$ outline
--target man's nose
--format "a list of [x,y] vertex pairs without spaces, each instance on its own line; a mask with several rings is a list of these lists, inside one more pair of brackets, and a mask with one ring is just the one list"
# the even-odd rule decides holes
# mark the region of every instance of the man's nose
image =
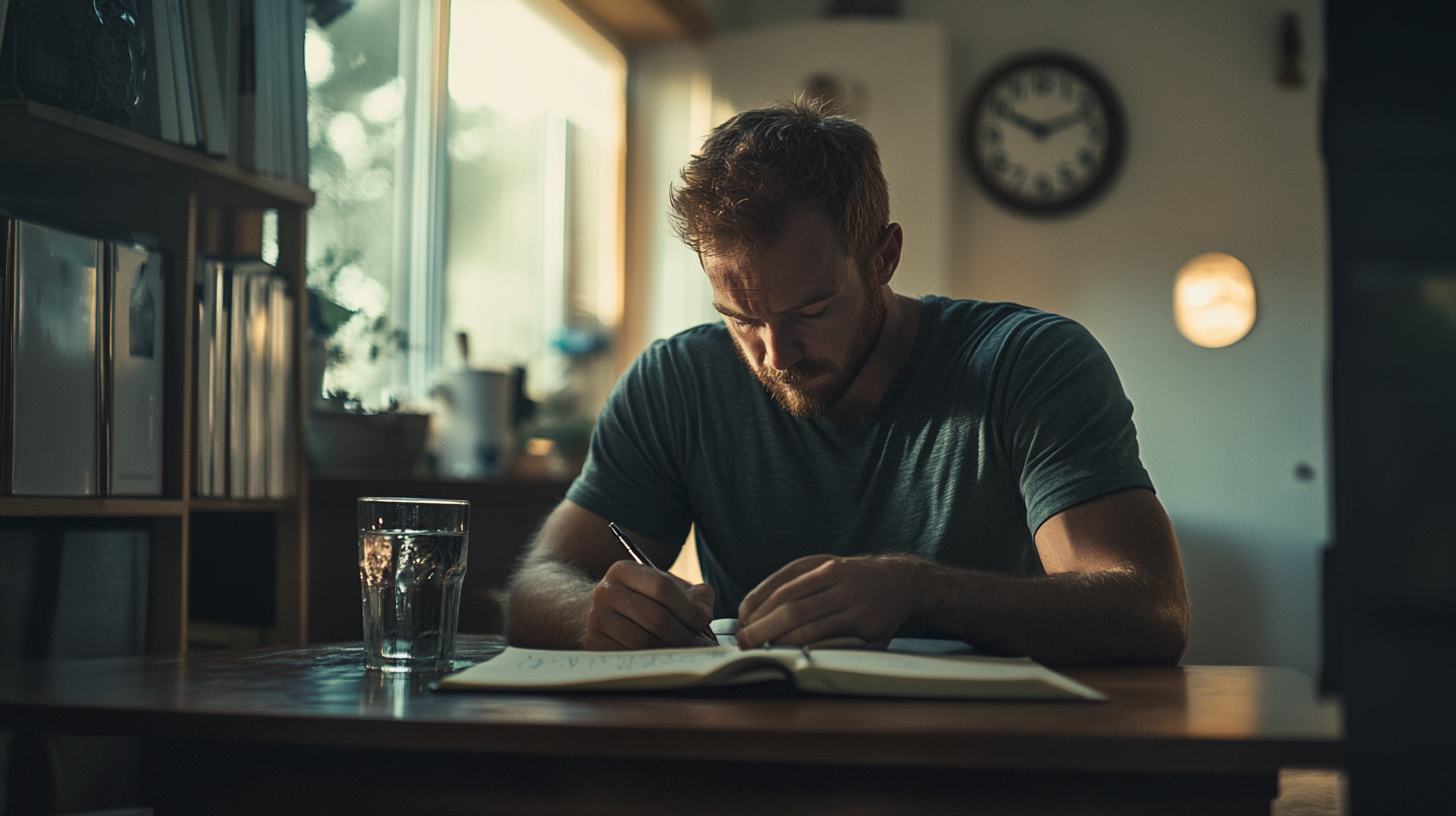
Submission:
[[765,326],[762,330],[762,341],[764,345],[764,364],[774,370],[786,371],[803,358],[802,344],[796,332],[786,326]]

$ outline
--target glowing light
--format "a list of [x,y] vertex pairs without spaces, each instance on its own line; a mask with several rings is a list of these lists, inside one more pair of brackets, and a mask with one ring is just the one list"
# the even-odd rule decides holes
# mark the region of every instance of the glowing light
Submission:
[[304,55],[306,80],[309,87],[315,87],[324,83],[331,77],[334,70],[334,53],[332,44],[324,33],[314,28],[309,28],[305,34],[305,50]]
[[401,115],[403,108],[403,83],[398,76],[364,95],[361,101],[361,111],[366,119],[374,123],[392,122]]
[[614,126],[612,85],[615,79],[613,68],[584,51],[528,4],[515,0],[479,0],[452,5],[448,76],[448,92],[456,103],[467,109],[487,107],[513,118],[528,118],[548,112],[562,114],[592,132],[604,133]]
[[363,126],[358,116],[346,111],[338,114],[330,121],[327,131],[328,142],[346,161],[358,155],[364,146],[367,137]]
[[1222,253],[1208,253],[1192,258],[1178,273],[1174,290],[1174,316],[1179,332],[1196,345],[1208,348],[1220,348],[1233,344],[1247,335],[1254,323],[1256,315],[1256,298],[1252,275],[1246,266],[1235,257]]

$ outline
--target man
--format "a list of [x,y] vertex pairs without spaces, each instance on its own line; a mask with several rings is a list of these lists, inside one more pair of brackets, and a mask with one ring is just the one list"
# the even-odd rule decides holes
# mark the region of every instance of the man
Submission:
[[[882,647],[900,631],[960,637],[988,653],[1025,654],[1047,663],[1175,663],[1186,645],[1187,600],[1175,535],[1139,461],[1130,407],[1106,355],[1085,330],[1066,319],[1014,305],[898,296],[889,285],[901,257],[903,233],[889,218],[888,194],[873,139],[862,127],[802,103],[744,112],[713,131],[671,199],[679,234],[698,253],[725,322],[695,328],[653,345],[623,374],[600,417],[586,466],[560,506],[545,521],[514,580],[506,610],[510,642],[537,647],[615,649],[686,645],[714,617],[739,617],[738,643],[747,648],[766,644]],[[609,520],[628,530],[656,564],[669,565],[693,525],[706,584],[693,586],[630,561],[608,528]]]

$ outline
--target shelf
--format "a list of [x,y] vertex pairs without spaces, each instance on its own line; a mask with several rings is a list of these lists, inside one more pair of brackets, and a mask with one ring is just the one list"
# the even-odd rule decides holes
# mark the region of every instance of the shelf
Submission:
[[163,254],[164,302],[159,305],[165,328],[162,410],[162,482],[165,498],[0,496],[0,517],[16,517],[13,527],[40,521],[41,526],[64,528],[72,518],[78,527],[92,526],[96,518],[151,523],[147,649],[161,654],[186,651],[190,600],[216,592],[216,585],[194,584],[191,567],[200,535],[212,552],[241,543],[264,566],[254,590],[269,597],[279,643],[301,643],[306,636],[307,480],[303,465],[302,354],[306,309],[294,309],[294,398],[287,407],[293,429],[289,441],[297,495],[286,499],[196,498],[193,430],[196,426],[194,259],[200,254],[227,252],[255,255],[261,241],[261,211],[277,210],[278,266],[302,304],[307,210],[315,201],[307,186],[275,179],[159,139],[28,100],[0,100],[0,211],[71,232],[113,240],[143,240]]
[[240,499],[218,498],[194,498],[189,500],[188,507],[192,512],[284,512],[294,507],[297,503],[295,499]]
[[0,516],[49,517],[99,517],[114,516],[137,517],[180,517],[186,512],[183,501],[172,499],[106,497],[26,497],[4,496],[0,498]]
[[283,206],[311,207],[315,195],[305,186],[264,176],[195,151],[90,118],[28,100],[2,100],[0,108],[0,207],[10,196],[71,198],[97,185],[131,187],[142,193],[158,187],[193,191],[205,199],[225,201],[234,206],[261,210]]

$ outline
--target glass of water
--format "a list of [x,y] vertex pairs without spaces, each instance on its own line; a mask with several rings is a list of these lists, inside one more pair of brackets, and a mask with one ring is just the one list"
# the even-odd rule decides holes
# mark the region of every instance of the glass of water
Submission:
[[359,561],[363,607],[364,654],[366,668],[390,672],[436,672],[450,669],[458,620],[460,595],[467,564],[469,502],[461,500],[377,497],[366,497],[358,499]]

